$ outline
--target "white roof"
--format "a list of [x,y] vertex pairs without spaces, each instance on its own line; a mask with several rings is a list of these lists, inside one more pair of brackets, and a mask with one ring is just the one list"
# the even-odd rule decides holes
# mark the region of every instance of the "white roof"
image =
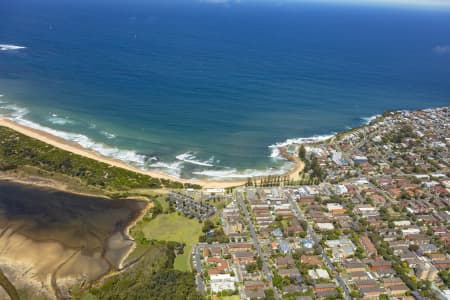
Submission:
[[332,230],[334,229],[334,225],[331,223],[316,223],[317,227],[322,230]]
[[368,206],[363,206],[357,207],[358,210],[363,211],[372,211],[376,210],[376,208],[371,206],[370,206],[366,205]]
[[233,279],[235,278],[232,278],[230,274],[211,274],[210,276],[210,280],[213,281],[220,280]]
[[369,181],[367,179],[363,178],[357,180],[356,179],[355,184],[360,185],[370,184],[369,183]]
[[405,229],[402,229],[402,233],[405,234],[411,234],[420,233],[420,229],[416,228],[409,228]]
[[395,221],[393,222],[395,226],[407,226],[411,225],[411,222],[408,220],[403,220],[399,221]]
[[327,279],[328,277],[329,279],[329,275],[327,271],[323,269],[316,269],[315,272],[317,273],[318,277]]
[[210,193],[224,193],[225,191],[225,189],[223,188],[207,188],[206,187],[205,192]]
[[337,209],[343,209],[342,205],[338,203],[328,203],[327,206],[328,211],[334,210]]

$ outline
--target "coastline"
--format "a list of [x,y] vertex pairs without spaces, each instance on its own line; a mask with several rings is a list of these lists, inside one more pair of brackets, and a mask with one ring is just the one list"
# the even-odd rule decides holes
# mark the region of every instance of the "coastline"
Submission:
[[[79,145],[60,138],[43,131],[25,126],[3,117],[0,117],[0,125],[8,128],[27,136],[43,142],[66,151],[95,160],[116,167],[128,170],[155,178],[181,182],[184,184],[196,184],[201,186],[204,188],[227,188],[241,186],[247,184],[247,179],[214,180],[200,179],[188,179],[178,178],[161,172],[150,170],[143,170],[116,159],[106,157],[88,149],[83,148]],[[290,180],[297,178],[298,173],[303,169],[304,165],[299,159],[287,153],[285,147],[279,147],[281,155],[286,159],[295,162],[295,167],[288,172],[279,176],[288,176]],[[253,177],[254,180],[262,177],[258,176],[257,177]]]

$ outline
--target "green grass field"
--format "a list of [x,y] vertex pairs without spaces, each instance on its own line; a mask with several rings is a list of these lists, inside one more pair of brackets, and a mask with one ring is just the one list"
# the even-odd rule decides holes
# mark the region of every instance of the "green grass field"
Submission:
[[202,233],[202,225],[195,219],[190,219],[176,213],[169,214],[162,214],[157,216],[154,220],[142,225],[141,229],[148,239],[152,239],[169,241],[184,242],[186,245],[184,249],[184,254],[177,256],[174,263],[174,268],[181,271],[191,271],[191,267],[190,260],[192,248],[198,241],[199,238]]

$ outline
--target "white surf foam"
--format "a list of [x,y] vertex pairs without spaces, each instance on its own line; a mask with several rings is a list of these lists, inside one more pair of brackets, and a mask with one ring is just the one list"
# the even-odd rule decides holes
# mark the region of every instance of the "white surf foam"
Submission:
[[217,180],[238,179],[242,179],[251,177],[266,176],[271,176],[282,175],[286,173],[293,167],[293,163],[288,162],[279,168],[272,168],[259,170],[255,169],[238,170],[234,168],[230,168],[223,170],[210,170],[194,171],[193,174],[207,177],[209,179]]
[[103,130],[102,132],[101,130],[101,134],[107,138],[109,139],[113,139],[116,138],[116,134],[115,136],[114,134]]
[[72,124],[75,122],[69,119],[70,118],[64,117],[58,116],[58,115],[53,113],[47,120],[51,123],[57,125],[61,125]]
[[294,138],[288,139],[283,142],[278,143],[268,146],[271,150],[271,152],[270,157],[276,159],[284,159],[281,155],[279,149],[281,147],[286,147],[293,144],[304,144],[315,143],[319,142],[324,141],[333,137],[336,133],[332,133],[334,134],[326,135],[318,135],[310,137]]
[[10,44],[0,44],[0,51],[17,50],[24,49],[27,47],[14,45]]
[[366,117],[361,118],[364,122],[365,125],[369,125],[372,121],[381,116],[382,115],[372,115],[374,116]]
[[0,107],[1,110],[6,112],[7,113],[2,115],[5,115],[6,117],[10,116],[12,118],[21,118],[30,112],[25,108],[19,107],[15,105],[9,104],[6,102],[2,102],[2,104],[7,104]]
[[83,134],[67,132],[46,127],[25,118],[28,113],[28,110],[14,105],[1,106],[0,109],[8,111],[1,116],[10,119],[22,125],[39,130],[60,138],[77,144],[84,148],[94,151],[104,156],[120,160],[138,167],[145,167],[146,156],[131,150],[125,150],[108,146],[104,144],[96,142]]
[[197,158],[193,152],[187,152],[176,156],[176,158],[177,160],[185,162],[196,165],[209,167],[213,167],[214,157],[211,157],[209,160],[205,161],[200,161],[195,159]]
[[[88,137],[82,134],[67,132],[46,127],[24,118],[29,112],[27,109],[3,102],[0,106],[0,115],[1,115],[25,126],[37,129],[68,141],[74,142],[84,148],[92,150],[104,156],[114,158],[136,166],[142,168],[152,168],[160,170],[165,173],[179,178],[185,163],[188,163],[209,168],[215,166],[214,164],[220,162],[213,157],[205,161],[198,160],[194,152],[190,151],[176,156],[176,161],[170,163],[158,161],[157,157],[148,157],[131,150],[120,149],[96,142]],[[216,180],[237,179],[242,179],[252,177],[275,175],[282,175],[289,171],[293,166],[293,162],[286,162],[279,168],[238,170],[234,168],[225,168],[221,170],[216,170],[206,169],[198,171],[194,171],[192,174]],[[269,146],[272,158],[283,159],[278,149],[280,147],[285,147],[294,144],[306,144],[320,142],[332,138],[335,134],[325,135],[302,138],[294,138]],[[114,135],[105,131],[100,132],[107,137],[114,138]],[[372,121],[376,116],[364,119],[368,122]],[[89,128],[96,128],[95,124],[91,123]],[[57,115],[53,114],[51,118],[61,118]],[[53,121],[62,123],[62,120],[53,119]],[[68,120],[63,118],[64,122]]]
[[165,173],[173,176],[178,178],[181,176],[181,172],[183,167],[183,161],[177,161],[172,163],[158,162],[149,165],[149,167],[154,168],[160,170]]

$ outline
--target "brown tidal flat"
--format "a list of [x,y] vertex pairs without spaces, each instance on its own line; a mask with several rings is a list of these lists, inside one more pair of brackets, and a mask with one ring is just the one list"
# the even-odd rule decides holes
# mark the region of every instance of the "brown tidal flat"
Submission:
[[[147,205],[146,201],[126,200],[113,200],[79,195],[4,181],[0,181],[0,268],[17,290],[26,290],[35,294],[39,293],[53,299],[67,297],[68,289],[73,284],[92,281],[119,267],[121,261],[133,244],[126,234],[126,227],[138,216]],[[5,294],[0,291],[0,298]]]

